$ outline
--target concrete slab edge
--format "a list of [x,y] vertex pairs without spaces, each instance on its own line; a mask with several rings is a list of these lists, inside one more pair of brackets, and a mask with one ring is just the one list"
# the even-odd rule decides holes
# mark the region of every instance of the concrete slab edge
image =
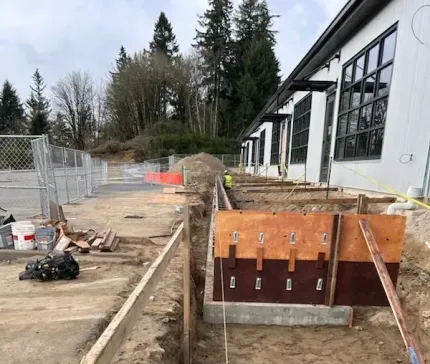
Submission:
[[[279,304],[266,303],[224,302],[226,324],[276,325],[285,326],[349,326],[353,311],[352,307],[348,306],[338,306],[330,307],[322,305]],[[203,318],[205,322],[216,324],[221,324],[224,322],[223,317],[223,302],[204,302]]]

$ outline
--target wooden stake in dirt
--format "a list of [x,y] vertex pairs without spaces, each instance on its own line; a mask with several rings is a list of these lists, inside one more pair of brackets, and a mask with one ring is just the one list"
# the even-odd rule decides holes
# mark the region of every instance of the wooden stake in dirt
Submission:
[[366,214],[367,212],[367,198],[365,194],[359,194],[357,200],[357,214]]
[[384,289],[388,299],[407,350],[412,364],[425,364],[424,358],[411,331],[408,329],[407,322],[401,307],[400,301],[397,295],[396,290],[392,282],[374,236],[369,224],[368,220],[362,219],[359,222],[363,235],[365,239]]
[[336,287],[338,270],[340,247],[340,240],[342,231],[343,221],[343,215],[334,215],[334,220],[332,236],[332,241],[329,266],[329,273],[328,280],[329,284],[325,300],[326,305],[332,307],[334,306]]
[[189,205],[184,206],[184,211],[183,215],[184,219],[183,240],[184,258],[184,269],[183,267],[184,275],[184,333],[183,331],[184,339],[183,345],[184,351],[184,364],[191,364],[190,345],[190,222]]

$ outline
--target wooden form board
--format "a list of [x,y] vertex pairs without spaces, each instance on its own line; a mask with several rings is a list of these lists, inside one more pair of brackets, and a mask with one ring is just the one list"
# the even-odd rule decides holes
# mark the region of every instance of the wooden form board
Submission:
[[168,265],[171,260],[175,255],[182,238],[184,224],[182,223],[165,247],[163,251],[152,264],[141,280],[118,312],[90,350],[81,360],[80,364],[105,364],[110,363],[123,342],[131,332],[138,318],[142,315],[142,311],[149,300]]
[[[319,253],[325,253],[325,260],[330,260],[334,215],[326,213],[313,213],[305,214],[298,212],[280,212],[276,213],[261,211],[233,211],[218,211],[216,216],[215,235],[215,257],[229,258],[229,244],[236,244],[236,259],[257,259],[257,247],[261,245],[259,241],[260,234],[264,232],[264,259],[289,260],[291,248],[297,249],[295,260],[311,260],[316,261]],[[340,239],[339,261],[352,262],[372,262],[372,258],[369,252],[359,225],[359,220],[364,218],[368,219],[386,263],[399,263],[402,253],[406,218],[402,216],[384,215],[364,215],[344,214],[343,219],[343,226]],[[291,233],[295,233],[295,243],[291,245]],[[234,231],[237,231],[238,243],[234,242]],[[326,244],[322,244],[325,233]]]
[[[229,245],[234,242],[234,231],[239,235],[236,250],[236,259],[257,259],[257,247],[264,246],[264,259],[289,260],[291,248],[297,248],[295,259],[300,260],[316,261],[320,252],[325,253],[325,260],[329,260],[331,237],[334,215],[328,214],[308,214],[285,212],[275,213],[269,212],[233,210],[229,211],[218,211],[216,216],[215,235],[215,257],[229,258]],[[261,232],[265,234],[263,244],[259,241]],[[291,233],[295,233],[295,242],[291,243]]]
[[385,263],[400,263],[403,246],[406,222],[406,217],[397,215],[344,215],[343,224],[340,240],[340,248],[339,261],[364,262],[373,262],[372,257],[368,249],[359,224],[360,219],[367,219],[375,237]]

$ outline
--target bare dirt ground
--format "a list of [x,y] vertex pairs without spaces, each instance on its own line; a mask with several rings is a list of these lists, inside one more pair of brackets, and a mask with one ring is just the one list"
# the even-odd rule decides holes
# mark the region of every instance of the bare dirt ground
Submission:
[[[81,268],[99,266],[97,270],[83,271],[76,280],[51,282],[18,281],[18,275],[24,268],[25,260],[0,263],[0,329],[2,338],[0,342],[0,357],[4,363],[17,364],[32,362],[42,362],[46,364],[67,364],[78,363],[82,357],[89,349],[128,296],[149,266],[163,248],[169,238],[144,238],[154,235],[162,235],[169,234],[173,223],[179,219],[175,212],[175,205],[153,204],[150,201],[160,195],[161,189],[152,187],[146,191],[134,191],[136,187],[127,186],[123,188],[117,186],[100,190],[96,198],[89,198],[72,205],[64,206],[66,216],[74,227],[84,229],[92,228],[101,231],[111,226],[121,238],[118,253],[123,253],[130,258],[99,258],[89,255],[74,254],[76,258],[81,260]],[[143,219],[125,219],[128,214],[143,216]]]
[[[80,205],[65,206],[66,215],[77,219],[69,221],[79,229],[91,227],[102,230],[111,225],[121,235],[128,237],[120,245],[120,251],[137,257],[133,261],[109,262],[102,260],[95,262],[85,259],[84,266],[100,265],[100,270],[84,272],[77,281],[42,284],[35,282],[25,282],[25,288],[15,279],[23,264],[0,265],[0,292],[11,292],[0,298],[0,329],[3,335],[0,345],[0,357],[16,358],[9,363],[24,363],[38,358],[31,355],[42,351],[43,362],[48,364],[65,363],[77,363],[121,305],[149,265],[168,241],[168,237],[141,239],[145,236],[169,234],[177,216],[174,212],[175,205],[184,203],[184,197],[162,195],[161,189],[152,191],[120,191],[101,193],[97,199],[89,199]],[[408,363],[400,333],[389,308],[377,309],[356,309],[353,328],[316,327],[318,328],[228,325],[227,334],[229,362],[238,364],[285,363]],[[180,364],[181,353],[183,280],[182,273],[182,249],[180,248],[166,271],[151,300],[113,360],[114,364]],[[430,360],[430,268],[429,249],[424,242],[430,241],[430,212],[418,210],[408,216],[407,236],[398,287],[398,292],[406,311],[412,330],[416,333],[427,360]],[[223,326],[202,323],[202,311],[205,269],[212,191],[210,184],[195,186],[200,195],[193,195],[187,200],[193,204],[192,234],[193,318],[193,364],[217,364],[225,362],[224,338]],[[354,211],[355,206],[337,207],[306,205],[307,212],[315,207],[320,211]],[[325,193],[296,194],[293,198],[321,198]],[[371,213],[382,213],[387,207],[383,205],[371,205]],[[128,214],[145,216],[143,219],[124,219]],[[330,193],[330,197],[347,197],[346,194]],[[277,199],[276,194],[259,198]],[[277,208],[273,205],[263,207],[270,210]],[[247,198],[255,198],[257,194],[248,194]],[[85,211],[85,219],[80,218],[81,211]],[[201,199],[206,203],[205,215]],[[291,206],[287,210],[302,209]]]

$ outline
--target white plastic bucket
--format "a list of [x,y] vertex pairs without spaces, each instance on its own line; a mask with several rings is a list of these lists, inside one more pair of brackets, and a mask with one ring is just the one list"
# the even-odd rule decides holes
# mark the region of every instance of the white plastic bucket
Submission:
[[12,232],[14,247],[17,250],[35,250],[35,226],[29,221],[21,221],[19,222],[12,223]]

